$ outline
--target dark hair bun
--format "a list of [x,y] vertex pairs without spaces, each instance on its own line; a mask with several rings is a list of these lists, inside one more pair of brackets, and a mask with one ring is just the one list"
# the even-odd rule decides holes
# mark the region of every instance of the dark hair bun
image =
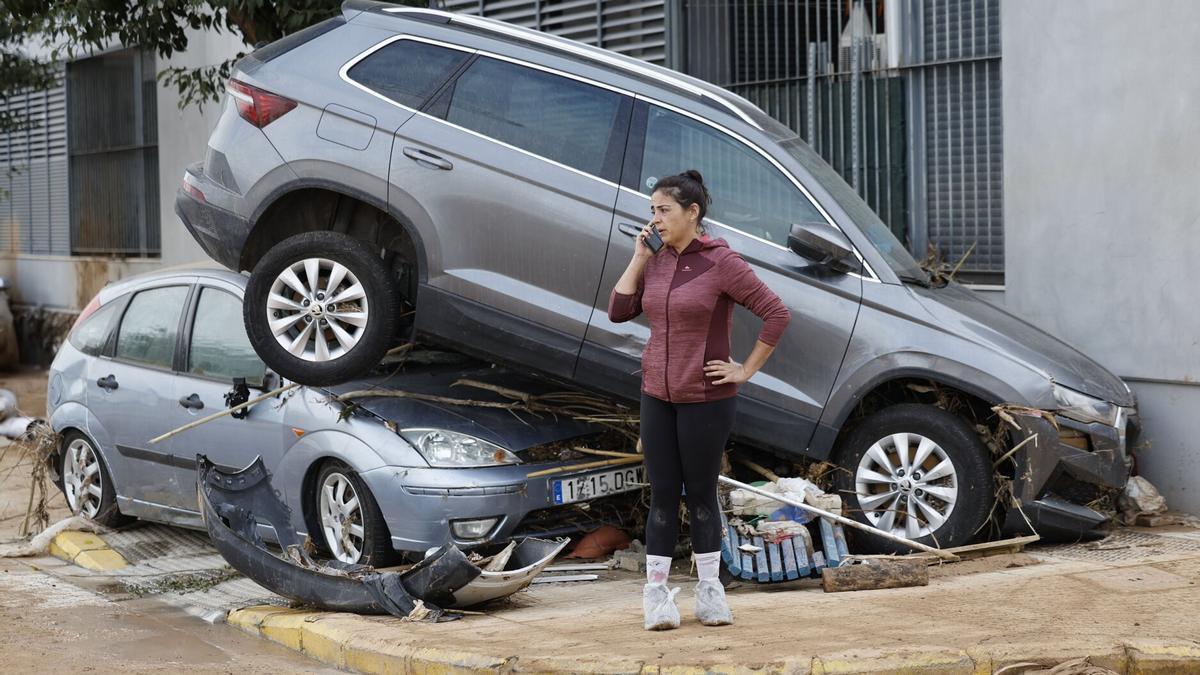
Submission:
[[701,174],[698,170],[694,169],[689,169],[682,174],[702,184],[703,184],[703,178]]

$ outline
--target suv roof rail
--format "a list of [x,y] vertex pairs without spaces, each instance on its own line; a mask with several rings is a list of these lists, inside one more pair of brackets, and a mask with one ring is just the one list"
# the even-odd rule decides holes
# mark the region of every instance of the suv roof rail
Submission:
[[[440,10],[403,6],[371,0],[346,0],[341,7],[349,19],[352,11],[355,16],[364,11],[380,12],[395,16],[472,28],[532,45],[550,49],[603,65],[680,90],[703,100],[708,100],[759,130],[763,130],[762,126],[720,88],[703,81],[689,82],[691,78],[652,64],[639,62],[635,59],[577,41],[484,17],[446,12]],[[750,102],[744,102],[747,106],[754,107]]]

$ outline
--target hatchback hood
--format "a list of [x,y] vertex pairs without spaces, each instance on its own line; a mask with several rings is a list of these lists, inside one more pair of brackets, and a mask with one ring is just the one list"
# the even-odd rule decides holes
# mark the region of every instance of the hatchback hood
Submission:
[[1124,406],[1134,406],[1135,399],[1122,380],[1094,361],[1069,345],[1023,320],[982,299],[960,284],[952,282],[943,288],[908,287],[942,328],[969,341],[997,350],[1038,371],[1046,374],[1056,382],[1091,396]]
[[[496,444],[515,452],[545,444],[575,438],[602,431],[601,427],[580,422],[565,416],[534,415],[525,411],[424,401],[406,398],[365,397],[356,399],[362,409],[396,424],[398,428],[434,428],[467,434]],[[533,394],[561,391],[564,387],[503,368],[453,365],[425,367],[393,375],[361,379],[328,388],[329,393],[339,394],[376,388],[382,392],[407,392],[456,399],[501,402],[512,401],[492,391],[468,386],[451,386],[459,379],[472,379]]]

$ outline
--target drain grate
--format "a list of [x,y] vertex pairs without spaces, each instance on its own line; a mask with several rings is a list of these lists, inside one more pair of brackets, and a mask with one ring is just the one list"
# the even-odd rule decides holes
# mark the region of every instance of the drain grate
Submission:
[[160,525],[147,525],[104,535],[107,544],[119,553],[131,564],[143,563],[162,558],[173,559],[208,556],[216,553],[206,534]]
[[1037,554],[1092,562],[1115,563],[1142,561],[1150,558],[1193,554],[1200,555],[1200,541],[1184,537],[1152,534],[1127,530],[1119,530],[1102,540],[1084,543],[1038,547],[1034,550]]

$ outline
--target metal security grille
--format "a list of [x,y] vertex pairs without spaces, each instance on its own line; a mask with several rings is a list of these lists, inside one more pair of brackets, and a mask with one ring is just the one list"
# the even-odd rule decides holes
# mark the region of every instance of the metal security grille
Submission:
[[[921,147],[925,156],[915,155],[914,166],[925,179],[913,187],[917,201],[924,209],[915,211],[913,216],[928,225],[922,231],[949,261],[956,261],[974,247],[963,268],[975,272],[980,280],[1000,280],[1004,267],[1002,192],[1002,139],[999,0],[923,0],[912,18],[914,45],[921,50],[908,75],[913,97],[914,119],[924,119]],[[914,245],[924,249],[925,241],[914,236]]]
[[68,67],[71,203],[71,253],[84,255],[159,256],[161,245],[155,68],[153,54],[132,49],[127,49],[71,63]]
[[685,0],[685,33],[670,38],[687,40],[685,71],[739,93],[794,130],[817,150],[859,193],[919,258],[923,257],[930,242],[950,261],[956,261],[975,245],[963,269],[981,279],[994,278],[1003,272],[1001,153],[999,0]]
[[67,148],[65,116],[66,94],[61,79],[57,85],[47,90],[18,93],[0,102],[0,106],[24,121],[20,128],[0,133],[0,251],[15,253],[67,255],[70,251],[69,234]]
[[568,38],[661,65],[667,64],[665,0],[438,0],[438,6],[444,10],[484,16]]

